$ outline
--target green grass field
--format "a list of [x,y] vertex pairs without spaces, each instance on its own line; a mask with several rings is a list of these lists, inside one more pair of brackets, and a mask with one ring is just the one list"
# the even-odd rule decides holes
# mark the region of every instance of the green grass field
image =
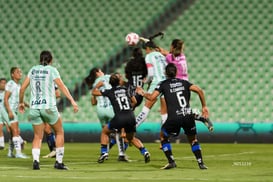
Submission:
[[[112,149],[108,160],[101,164],[96,163],[100,150],[100,144],[96,143],[65,143],[65,152],[64,163],[71,169],[67,171],[61,171],[53,169],[54,159],[45,159],[41,158],[40,163],[41,170],[37,171],[32,170],[32,158],[24,159],[6,158],[7,150],[0,151],[0,182],[16,181],[25,182],[51,182],[55,181],[62,182],[79,181],[106,182],[110,181],[123,182],[134,181],[132,182],[155,181],[163,182],[176,181],[207,181],[211,182],[222,181],[234,182],[235,181],[240,181],[244,182],[249,181],[273,181],[273,144],[209,144],[205,143],[201,144],[204,160],[209,169],[200,171],[188,144],[173,144],[173,152],[176,159],[177,168],[169,170],[161,170],[160,167],[164,166],[167,162],[163,153],[159,148],[159,144],[155,143],[145,144],[146,148],[151,152],[151,162],[147,164],[144,163],[143,157],[136,148],[132,146],[128,148],[127,153],[131,162],[127,163],[117,161],[117,151],[116,146]],[[31,145],[32,144],[28,143],[24,152],[31,157]],[[48,150],[47,146],[43,144],[41,155],[47,154]]]

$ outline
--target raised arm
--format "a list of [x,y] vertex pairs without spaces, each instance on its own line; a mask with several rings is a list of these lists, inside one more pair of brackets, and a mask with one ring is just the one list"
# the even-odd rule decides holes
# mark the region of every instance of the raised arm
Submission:
[[98,82],[95,86],[93,90],[92,88],[92,95],[95,96],[102,96],[102,95],[99,89],[102,85],[103,86],[104,83],[102,81]]
[[79,108],[78,110],[78,106],[77,104],[74,100],[69,91],[63,82],[60,78],[55,79],[54,81],[57,85],[58,87],[61,91],[67,98],[71,103],[73,107],[74,111],[74,112],[78,112]]

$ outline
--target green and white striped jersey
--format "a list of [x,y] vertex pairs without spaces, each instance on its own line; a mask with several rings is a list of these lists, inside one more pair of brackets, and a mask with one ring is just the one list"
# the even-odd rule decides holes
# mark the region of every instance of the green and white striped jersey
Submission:
[[[154,77],[152,79],[152,83],[150,84],[156,84],[160,82],[161,81],[166,79],[165,76],[164,71],[165,73],[165,68],[167,64],[165,56],[164,56],[160,53],[156,51],[152,52],[151,52],[145,56],[145,60],[148,71],[148,77],[150,76]],[[152,75],[150,75],[151,73],[149,72],[152,72]]]
[[5,93],[2,89],[0,92],[0,112],[3,108],[4,110],[4,95]]
[[31,96],[30,101],[30,108],[35,109],[48,109],[56,106],[55,84],[54,81],[55,79],[60,78],[60,74],[56,68],[50,65],[42,66],[44,65],[37,65],[32,67],[28,73],[28,77],[30,78]]
[[12,111],[16,111],[18,109],[19,99],[19,93],[21,86],[18,82],[18,85],[14,80],[10,80],[6,83],[5,90],[5,91],[9,91],[11,94],[8,100],[10,107],[10,108]]
[[[101,81],[105,84],[103,86],[98,89],[100,90],[111,89],[111,85],[109,83],[110,75],[103,75],[105,76],[101,76],[97,78],[96,79],[93,85],[93,89],[97,84],[97,83]],[[98,96],[96,97],[97,101],[97,108],[100,107],[106,108],[107,107],[112,107],[111,104],[110,99],[109,101],[108,97],[100,96]]]

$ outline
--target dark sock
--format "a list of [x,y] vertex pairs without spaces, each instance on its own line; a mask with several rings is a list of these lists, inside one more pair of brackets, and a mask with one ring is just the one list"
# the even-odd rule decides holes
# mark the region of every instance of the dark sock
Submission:
[[110,149],[116,144],[116,140],[114,138],[110,138],[109,149]]
[[202,157],[201,148],[198,142],[195,142],[192,146],[192,151],[194,154],[198,163],[201,163],[199,164],[203,163]]
[[108,153],[107,146],[108,145],[101,144],[101,154]]
[[129,145],[128,142],[124,142],[124,149],[126,152],[126,148],[127,149]]
[[145,152],[147,152],[147,149],[144,147],[143,147],[139,148],[139,149],[142,155],[144,155]]
[[51,134],[47,134],[46,137],[47,143],[50,151],[54,151],[52,150],[56,148],[55,139],[55,134],[53,133],[49,133]]
[[170,142],[162,141],[161,143],[162,147],[162,151],[163,151],[165,155],[168,160],[169,164],[170,163],[174,162],[174,158],[172,152],[172,150]]

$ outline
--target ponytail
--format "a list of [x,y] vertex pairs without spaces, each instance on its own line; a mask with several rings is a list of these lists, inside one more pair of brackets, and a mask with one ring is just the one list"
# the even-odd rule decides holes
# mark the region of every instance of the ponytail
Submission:
[[44,66],[48,65],[52,60],[53,59],[52,55],[50,51],[42,51],[40,55],[40,64]]

